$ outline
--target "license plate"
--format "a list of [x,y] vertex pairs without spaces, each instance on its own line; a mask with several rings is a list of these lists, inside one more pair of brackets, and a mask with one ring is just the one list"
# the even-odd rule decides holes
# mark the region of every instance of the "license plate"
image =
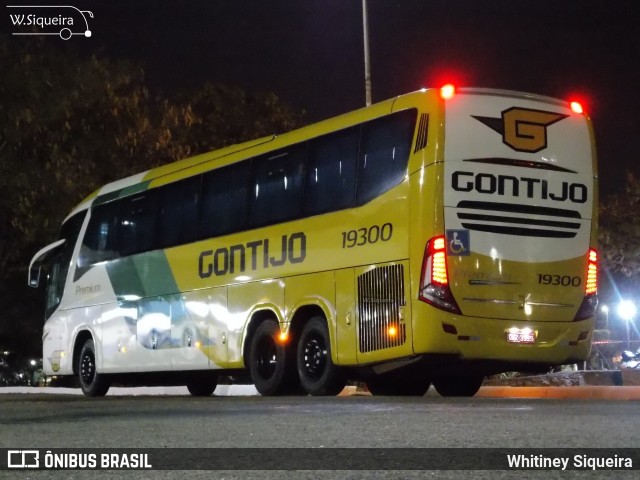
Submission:
[[514,328],[507,331],[507,341],[511,343],[531,344],[536,342],[536,332],[533,330],[525,328],[526,329],[520,329]]

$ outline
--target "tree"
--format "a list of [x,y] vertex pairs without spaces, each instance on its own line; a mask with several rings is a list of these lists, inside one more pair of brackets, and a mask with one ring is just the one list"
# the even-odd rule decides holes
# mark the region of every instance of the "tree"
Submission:
[[93,58],[82,60],[72,53],[63,54],[48,47],[43,40],[10,45],[6,42],[0,43],[0,62],[3,66],[3,78],[0,84],[0,245],[0,300],[4,309],[0,330],[13,348],[30,350],[31,354],[39,349],[39,341],[33,346],[33,340],[41,335],[41,314],[39,298],[26,288],[26,267],[32,254],[55,238],[61,221],[81,198],[112,177],[114,172],[127,174],[144,167],[139,160],[147,158],[149,139],[153,134],[148,113],[148,92],[143,82],[142,70],[130,64]]
[[601,253],[601,265],[608,272],[618,278],[636,282],[640,281],[640,214],[640,182],[633,174],[627,174],[627,181],[623,191],[601,202],[599,216],[600,233],[599,238]]
[[607,328],[610,332],[610,338],[625,339],[625,323],[618,320],[614,309],[623,298],[632,299],[637,303],[640,283],[640,180],[628,172],[626,179],[626,183],[619,193],[601,201],[599,215],[600,282],[598,295],[601,304],[610,306],[609,313],[601,315],[600,320],[606,320],[605,325],[600,324],[600,328]]
[[146,87],[142,68],[128,62],[93,57],[86,59],[72,52],[55,50],[42,40],[20,42],[19,46],[0,39],[0,64],[2,68],[0,87],[0,280],[0,301],[4,309],[0,320],[0,347],[7,343],[33,355],[39,352],[42,320],[41,292],[34,292],[26,286],[26,268],[31,257],[37,250],[55,239],[62,220],[81,199],[103,184],[174,160],[229,144],[292,128],[300,124],[301,115],[282,104],[274,94],[251,95],[235,88],[207,85],[189,96],[183,95],[176,101],[154,97]]

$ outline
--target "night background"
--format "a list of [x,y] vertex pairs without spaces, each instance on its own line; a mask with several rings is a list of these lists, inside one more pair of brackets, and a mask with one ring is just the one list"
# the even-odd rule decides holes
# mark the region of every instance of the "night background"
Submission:
[[[582,98],[594,123],[601,168],[601,187],[604,194],[617,191],[623,170],[637,171],[640,154],[640,139],[636,133],[640,115],[640,65],[640,10],[633,1],[551,0],[524,1],[468,0],[368,0],[373,101],[380,101],[396,95],[452,81],[458,85],[518,90],[563,98]],[[249,91],[258,90],[273,92],[293,107],[306,110],[305,121],[312,122],[358,108],[364,105],[362,12],[360,0],[278,0],[146,1],[81,2],[96,15],[91,23],[92,39],[76,38],[69,42],[86,52],[136,60],[144,66],[148,84],[168,93],[192,89],[207,81],[237,86]]]
[[[66,41],[57,36],[39,37],[16,36],[6,6],[0,22],[0,165],[0,229],[0,253],[4,258],[0,298],[6,310],[0,318],[0,349],[12,347],[30,355],[39,355],[43,313],[37,313],[35,294],[26,287],[26,268],[33,252],[54,240],[56,227],[72,205],[105,181],[147,169],[150,164],[172,160],[241,140],[321,120],[365,105],[361,0],[293,0],[77,1],[72,4],[95,14],[88,22],[92,37],[76,36]],[[460,86],[508,89],[582,101],[594,125],[599,158],[603,257],[601,298],[608,300],[624,294],[637,295],[640,261],[639,181],[640,137],[637,133],[640,116],[640,34],[640,10],[634,1],[553,0],[368,0],[373,102],[426,87],[438,87],[448,81]],[[117,136],[100,117],[93,127],[86,125],[99,110],[90,95],[80,96],[77,113],[67,106],[58,118],[52,112],[67,100],[65,91],[97,91],[87,87],[102,75],[106,78],[117,70],[123,79],[122,99],[143,98],[144,102],[125,107],[132,126],[150,123],[134,117],[136,108],[153,118],[161,108],[178,114],[157,122],[173,134],[148,149],[139,149],[141,140],[112,162],[100,156],[110,148],[109,139]],[[282,116],[252,121],[247,129],[225,135],[216,130],[210,142],[194,135],[199,130],[182,128],[181,105],[217,106],[201,89],[204,84],[226,85],[230,90],[216,90],[216,99],[276,94],[263,102]],[[54,191],[25,200],[25,210],[36,202],[47,203],[45,229],[22,225],[14,194],[56,183],[66,184],[64,201],[53,202]],[[53,140],[31,149],[24,147],[43,138],[43,132],[55,132],[55,124],[70,125],[63,140]],[[21,140],[25,124],[13,120],[29,110],[27,125],[50,119]],[[92,56],[100,62],[91,76],[83,77]],[[128,71],[117,66],[122,59],[135,67]],[[43,164],[54,176],[38,176]],[[35,94],[53,83],[50,94]],[[16,331],[24,332],[24,342],[16,341]],[[126,123],[118,117],[113,130]],[[87,161],[94,164],[79,176]],[[86,139],[96,150],[81,146]],[[226,108],[218,120],[224,124]],[[58,158],[50,152],[67,152]],[[22,176],[11,173],[18,167]]]

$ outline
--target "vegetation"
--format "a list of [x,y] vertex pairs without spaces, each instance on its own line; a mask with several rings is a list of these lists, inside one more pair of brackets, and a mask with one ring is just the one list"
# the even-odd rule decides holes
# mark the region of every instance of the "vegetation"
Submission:
[[155,96],[146,85],[143,68],[134,64],[95,57],[83,58],[72,52],[55,50],[43,41],[12,43],[0,39],[0,63],[3,77],[0,83],[0,261],[0,350],[10,349],[25,356],[40,356],[43,315],[42,292],[26,287],[26,270],[30,259],[35,252],[55,239],[61,222],[75,204],[104,183],[182,158],[246,140],[289,130],[301,125],[303,114],[285,105],[272,93],[248,93],[237,88],[208,84],[191,93],[172,99]]

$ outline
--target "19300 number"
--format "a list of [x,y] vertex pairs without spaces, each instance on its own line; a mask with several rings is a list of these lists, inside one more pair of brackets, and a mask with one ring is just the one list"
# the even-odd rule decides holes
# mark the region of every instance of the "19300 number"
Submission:
[[358,246],[363,246],[369,244],[374,244],[380,241],[385,242],[391,240],[393,233],[393,225],[390,223],[386,223],[380,226],[376,225],[367,228],[363,228],[342,232],[342,248],[352,248]]
[[543,285],[564,286],[570,286],[577,287],[581,285],[581,277],[577,276],[565,276],[550,274],[538,274],[538,283]]

